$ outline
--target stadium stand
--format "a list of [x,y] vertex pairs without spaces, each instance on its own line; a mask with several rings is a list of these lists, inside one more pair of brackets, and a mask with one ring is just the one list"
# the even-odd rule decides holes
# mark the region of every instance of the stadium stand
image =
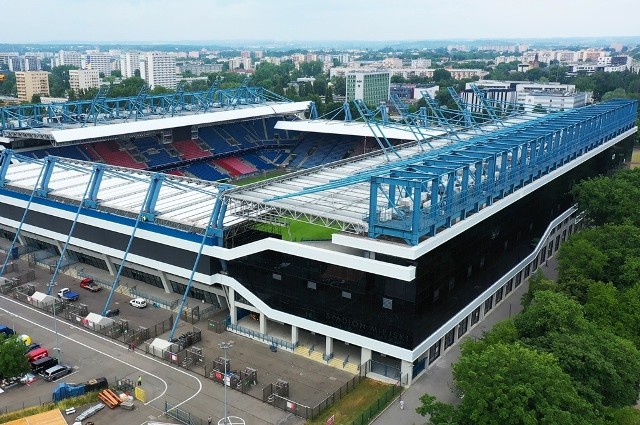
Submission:
[[212,166],[207,163],[195,163],[197,164],[192,164],[182,169],[182,171],[190,174],[197,178],[205,180],[214,181],[229,178],[229,175],[222,173]]
[[137,162],[126,152],[121,151],[119,143],[116,141],[105,141],[105,142],[93,144],[93,147],[103,160],[109,164],[131,168],[138,169],[142,169],[146,168],[144,163]]
[[182,141],[175,142],[171,145],[181,154],[180,157],[184,160],[196,159],[201,158],[207,157],[212,155],[211,151],[207,151],[202,149],[197,143],[192,140],[184,140]]

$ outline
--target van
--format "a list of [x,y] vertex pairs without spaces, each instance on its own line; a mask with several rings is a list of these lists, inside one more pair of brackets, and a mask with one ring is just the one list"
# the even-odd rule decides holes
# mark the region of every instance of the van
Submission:
[[71,369],[70,367],[62,365],[58,365],[45,370],[43,375],[44,379],[49,382],[53,381],[66,375],[70,373]]
[[58,365],[58,359],[49,357],[44,357],[31,363],[31,366],[33,373],[38,374],[54,366]]
[[25,355],[30,363],[36,360],[40,359],[49,355],[48,350],[45,348],[40,347],[40,348],[31,351],[25,354]]

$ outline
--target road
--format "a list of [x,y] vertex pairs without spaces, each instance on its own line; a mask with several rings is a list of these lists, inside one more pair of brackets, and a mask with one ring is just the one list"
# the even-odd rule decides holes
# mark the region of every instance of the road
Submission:
[[[215,418],[222,418],[224,410],[224,394],[222,386],[138,351],[132,352],[121,344],[60,319],[54,321],[51,315],[8,297],[0,296],[0,322],[14,327],[18,333],[30,335],[33,340],[54,353],[57,346],[55,328],[58,330],[61,363],[74,366],[74,373],[58,382],[84,382],[93,378],[104,376],[112,384],[116,378],[128,378],[135,381],[139,376],[143,376],[143,387],[147,396],[147,403],[136,402],[137,408],[130,412],[104,409],[95,417],[104,416],[112,425],[141,423],[161,416],[166,401],[205,419],[209,415]],[[290,417],[286,422],[287,414],[263,403],[232,391],[229,398],[228,410],[252,424],[263,425],[282,423],[292,424],[301,422]],[[51,394],[56,385],[39,380],[29,386],[17,387],[9,390],[0,396],[1,410],[16,410],[24,405],[28,406],[51,400]]]

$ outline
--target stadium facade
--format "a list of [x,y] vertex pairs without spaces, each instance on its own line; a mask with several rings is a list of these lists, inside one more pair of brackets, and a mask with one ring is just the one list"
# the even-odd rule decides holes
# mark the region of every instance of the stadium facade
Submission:
[[[360,364],[377,358],[398,371],[393,377],[408,383],[436,360],[537,269],[580,224],[580,217],[568,192],[574,183],[617,167],[630,157],[630,138],[636,131],[637,101],[617,100],[546,116],[512,116],[473,130],[449,131],[434,128],[423,141],[406,129],[388,129],[388,133],[403,132],[408,143],[383,146],[377,151],[325,163],[245,186],[209,182],[186,176],[134,170],[57,157],[25,158],[5,149],[0,167],[0,229],[6,238],[28,245],[70,250],[78,260],[115,274],[124,258],[123,274],[167,290],[184,293],[187,286],[200,292],[204,301],[218,300],[229,308],[230,330],[250,314],[258,318],[260,337],[273,335],[269,329],[287,330],[286,342],[295,350],[303,332],[324,336],[324,357],[329,362],[338,344],[357,351],[350,361]],[[283,131],[361,134],[367,126],[303,122],[283,119],[273,126]],[[105,138],[108,126],[99,129],[96,138]],[[320,228],[329,236],[308,237]],[[292,109],[279,113],[279,117],[290,116]]]

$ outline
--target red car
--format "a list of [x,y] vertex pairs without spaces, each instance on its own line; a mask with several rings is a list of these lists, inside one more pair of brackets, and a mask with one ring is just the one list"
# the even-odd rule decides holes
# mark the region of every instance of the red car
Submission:
[[91,291],[93,292],[97,292],[101,290],[102,288],[94,282],[92,278],[84,278],[80,283],[81,287]]

